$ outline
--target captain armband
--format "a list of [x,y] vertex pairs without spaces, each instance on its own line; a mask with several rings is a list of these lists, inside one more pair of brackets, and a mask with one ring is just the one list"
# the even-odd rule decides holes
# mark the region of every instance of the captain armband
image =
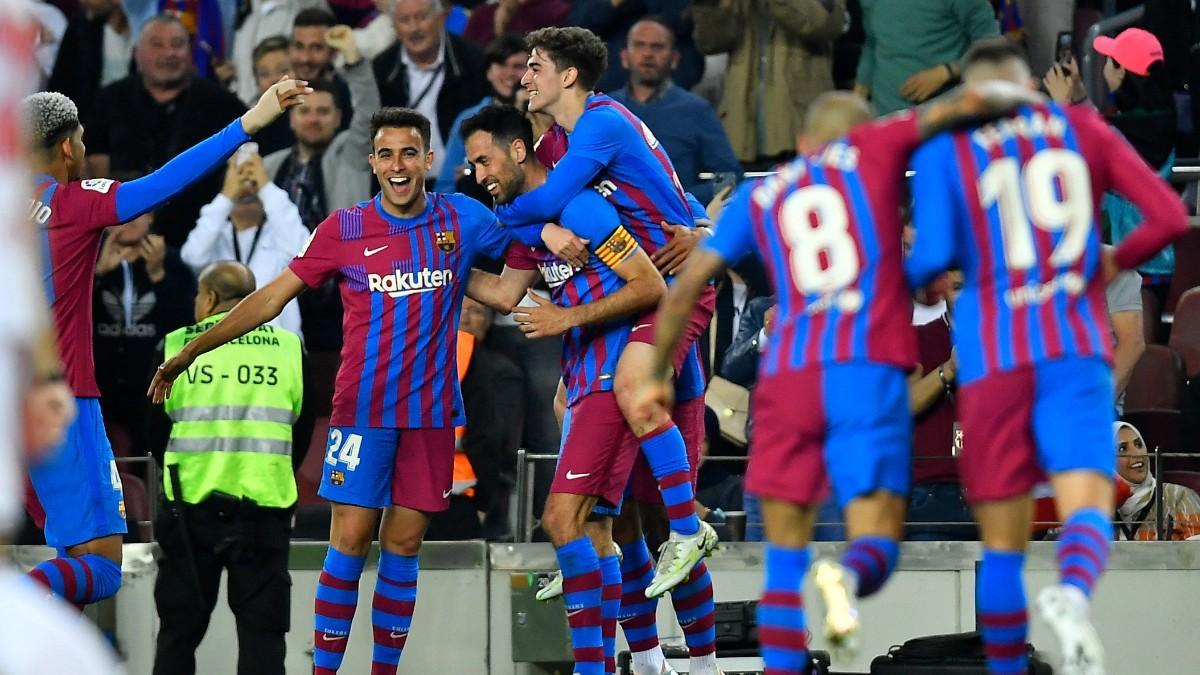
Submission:
[[623,227],[618,227],[607,240],[602,243],[595,251],[598,258],[609,268],[614,268],[630,257],[638,248],[638,244],[631,234]]

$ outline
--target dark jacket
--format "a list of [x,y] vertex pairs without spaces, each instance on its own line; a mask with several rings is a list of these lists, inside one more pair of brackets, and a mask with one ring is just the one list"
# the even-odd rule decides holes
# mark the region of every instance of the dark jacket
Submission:
[[[61,42],[66,48],[60,49],[47,85],[47,90],[61,93],[72,99],[78,107],[81,119],[88,119],[101,82],[103,61],[104,27],[109,15],[102,15],[89,18],[84,12],[79,12],[69,23]],[[133,62],[130,58],[129,73],[133,73]]]
[[[444,78],[437,100],[437,119],[433,121],[437,126],[443,139],[448,137],[454,121],[461,111],[475,104],[490,92],[485,76],[485,67],[482,55],[477,47],[457,36],[447,33],[444,60]],[[382,106],[409,106],[407,69],[401,57],[402,44],[398,41],[374,59],[373,64],[376,80],[379,87]]]
[[759,359],[760,334],[764,326],[765,311],[775,304],[774,296],[764,296],[750,299],[740,318],[740,324],[732,343],[724,354],[719,372],[721,376],[730,381],[751,389],[756,381]]

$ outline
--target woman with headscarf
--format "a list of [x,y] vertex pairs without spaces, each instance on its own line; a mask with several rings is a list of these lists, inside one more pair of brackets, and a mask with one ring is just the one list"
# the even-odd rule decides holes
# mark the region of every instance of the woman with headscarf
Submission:
[[1159,539],[1155,526],[1157,519],[1155,490],[1162,490],[1165,520],[1170,531],[1170,539],[1175,541],[1200,539],[1200,495],[1191,489],[1181,485],[1158,482],[1150,470],[1144,439],[1135,426],[1125,422],[1116,422],[1113,427],[1118,459],[1118,478],[1130,486],[1132,493],[1117,509],[1117,539],[1151,541]]

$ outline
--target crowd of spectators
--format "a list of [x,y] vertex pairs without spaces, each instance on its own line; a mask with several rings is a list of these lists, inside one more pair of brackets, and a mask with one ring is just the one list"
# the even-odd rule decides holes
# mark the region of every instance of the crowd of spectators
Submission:
[[[104,411],[119,454],[145,454],[144,392],[157,342],[168,332],[190,322],[196,273],[215,260],[237,260],[251,267],[260,283],[275,276],[329,212],[372,197],[377,189],[367,163],[370,113],[382,106],[413,106],[433,121],[431,189],[466,192],[490,205],[490,198],[474,186],[458,129],[463,120],[488,102],[519,102],[526,55],[522,34],[545,25],[581,25],[597,33],[609,46],[609,66],[598,87],[631,108],[665,146],[686,189],[715,206],[745,171],[766,169],[791,156],[809,102],[838,86],[868,97],[880,115],[920,103],[955,85],[963,52],[976,39],[1004,34],[1023,41],[1048,93],[1066,103],[1085,97],[1076,58],[1059,59],[1060,34],[1074,32],[1075,58],[1082,40],[1078,17],[1100,18],[1102,2],[1085,0],[498,0],[241,0],[189,3],[166,0],[47,0],[38,4],[43,83],[75,99],[84,120],[90,175],[125,179],[143,175],[228,123],[284,74],[306,79],[314,92],[217,171],[154,213],[108,233],[97,264],[95,337]],[[465,438],[479,475],[477,509],[487,537],[504,537],[516,445],[544,454],[557,451],[558,433],[550,403],[557,383],[559,350],[555,339],[527,340],[509,320],[468,305],[463,324],[476,345],[462,382],[470,419]],[[1195,77],[1197,19],[1181,20],[1169,2],[1150,0],[1144,31],[1096,44],[1104,60],[1102,108],[1150,164],[1169,172],[1183,148],[1196,148],[1181,91]],[[911,511],[915,520],[965,525],[914,527],[913,538],[973,538],[952,458],[971,435],[954,421],[954,359],[948,337],[953,314],[942,296],[916,306],[922,365],[912,377],[916,456]],[[756,357],[771,329],[772,301],[762,268],[747,260],[718,281],[718,308],[702,346],[708,372],[740,387],[752,388]],[[340,302],[333,286],[310,291],[278,318],[279,325],[302,333],[317,372],[309,397],[327,396],[341,338]],[[745,511],[737,464],[712,462],[702,470],[700,499],[721,512]],[[1139,281],[1127,277],[1124,296],[1112,307],[1119,365],[1131,370],[1143,346],[1130,329],[1140,318]],[[708,450],[714,455],[745,455],[745,434],[729,434],[713,409]],[[1140,218],[1115,197],[1105,203],[1108,238],[1119,240]],[[1144,286],[1164,294],[1174,266],[1170,252],[1142,268]],[[521,410],[491,415],[490,407],[520,401]],[[495,395],[497,381],[512,392]]]

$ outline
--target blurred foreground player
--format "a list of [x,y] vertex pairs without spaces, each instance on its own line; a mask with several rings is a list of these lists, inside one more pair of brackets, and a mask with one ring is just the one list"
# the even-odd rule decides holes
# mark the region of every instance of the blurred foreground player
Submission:
[[[1004,119],[937,137],[914,156],[914,223],[918,234],[905,268],[911,284],[921,287],[950,266],[961,267],[966,282],[955,306],[954,340],[959,361],[959,414],[969,436],[958,464],[965,492],[980,525],[984,546],[976,599],[991,673],[1026,672],[1027,614],[1021,574],[1031,518],[1030,490],[1048,472],[1064,527],[1057,542],[1061,581],[1038,594],[1039,611],[1062,643],[1063,674],[1103,674],[1103,650],[1089,617],[1090,595],[1105,566],[1112,529],[1114,457],[1112,449],[1113,396],[1111,343],[1104,287],[1120,268],[1133,269],[1186,229],[1186,217],[1180,199],[1088,104],[1069,107],[1040,103],[1020,108]],[[1000,39],[975,44],[964,59],[964,77],[967,84],[1000,81],[1034,87],[1020,48]],[[1100,197],[1110,189],[1133,201],[1145,222],[1113,251],[1102,251],[1097,216]]]
[[372,674],[395,673],[410,630],[417,592],[418,555],[431,513],[447,510],[453,489],[454,427],[466,424],[456,367],[456,333],[471,264],[478,253],[499,259],[510,241],[489,209],[462,194],[425,193],[424,180],[432,163],[430,120],[410,108],[382,108],[371,117],[372,153],[368,158],[381,190],[375,198],[333,213],[317,227],[306,246],[279,276],[247,297],[215,325],[162,365],[151,384],[150,394],[157,402],[170,393],[171,383],[199,356],[275,318],[285,305],[306,289],[337,278],[344,309],[344,340],[334,394],[328,444],[319,494],[334,503],[329,545],[315,600],[314,664],[317,675],[335,673],[342,663],[357,602],[359,580],[376,531],[381,549],[372,615],[374,645]]
[[916,361],[910,297],[902,274],[900,207],[904,197],[904,168],[920,141],[960,119],[994,109],[1009,110],[1023,93],[1011,87],[991,92],[959,92],[922,108],[867,125],[873,114],[862,100],[848,93],[823,94],[811,107],[797,145],[800,157],[769,178],[742,186],[721,216],[715,234],[694,254],[660,306],[652,384],[639,396],[665,405],[670,399],[670,361],[699,292],[712,276],[756,249],[771,272],[779,307],[754,393],[755,424],[745,488],[761,497],[766,537],[766,586],[757,612],[765,671],[772,675],[806,673],[809,667],[802,602],[802,580],[809,563],[808,545],[828,476],[846,516],[849,546],[839,562],[820,561],[814,577],[825,606],[825,634],[834,649],[847,657],[855,651],[859,624],[854,600],[877,592],[895,568],[909,483],[911,430],[906,374]]
[[92,288],[102,229],[129,221],[163,203],[225,161],[243,143],[311,91],[300,81],[282,80],[271,87],[253,108],[216,134],[184,152],[150,175],[124,184],[108,179],[77,180],[85,158],[84,132],[75,104],[63,94],[42,92],[22,100],[21,111],[30,139],[35,191],[28,214],[41,237],[44,289],[52,308],[67,380],[77,400],[78,414],[63,444],[42,460],[30,465],[30,479],[46,516],[44,531],[47,543],[61,556],[36,567],[30,575],[78,607],[115,595],[121,584],[122,535],[127,532],[120,478],[103,425],[94,370],[92,339]]

